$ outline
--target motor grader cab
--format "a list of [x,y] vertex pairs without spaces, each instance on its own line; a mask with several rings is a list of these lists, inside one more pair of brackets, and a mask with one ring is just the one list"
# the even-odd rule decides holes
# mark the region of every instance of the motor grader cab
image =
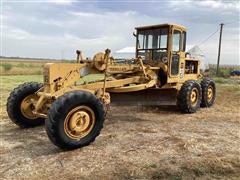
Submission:
[[201,75],[199,70],[200,66],[200,61],[197,59],[191,59],[187,57],[186,51],[186,29],[184,26],[173,24],[161,24],[160,25],[137,27],[136,30],[137,31],[136,38],[136,58],[140,56],[143,60],[144,64],[148,64],[157,68],[159,68],[158,76],[161,86],[165,85],[169,83],[171,87],[177,83],[181,83],[187,80],[192,79],[196,79]]
[[[43,83],[30,82],[20,85],[11,92],[7,102],[7,111],[10,118],[14,123],[21,127],[31,127],[39,125],[45,122],[46,130],[50,140],[60,148],[69,149],[79,148],[87,145],[94,141],[101,131],[108,108],[110,104],[123,105],[152,105],[169,104],[170,101],[174,104],[178,106],[181,111],[187,113],[195,113],[200,107],[209,107],[213,105],[215,98],[215,83],[210,79],[202,78],[200,74],[199,67],[200,61],[191,57],[185,53],[186,43],[186,28],[182,26],[173,24],[160,24],[162,25],[145,26],[136,28],[136,57],[121,63],[112,57],[108,48],[105,52],[96,53],[92,59],[84,59],[82,51],[77,50],[77,63],[48,63],[44,66],[43,75]],[[96,76],[100,78],[92,78]]]

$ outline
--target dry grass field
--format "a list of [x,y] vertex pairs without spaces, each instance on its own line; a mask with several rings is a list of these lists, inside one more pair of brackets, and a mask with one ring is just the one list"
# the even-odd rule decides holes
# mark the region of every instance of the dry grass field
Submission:
[[217,78],[217,97],[215,105],[211,108],[206,108],[202,109],[195,114],[183,114],[174,106],[148,107],[111,107],[110,111],[105,122],[105,126],[96,141],[89,146],[79,149],[71,151],[63,151],[53,145],[49,140],[45,132],[44,126],[28,129],[21,129],[11,122],[6,114],[5,107],[7,97],[11,90],[17,85],[27,81],[41,81],[43,76],[35,75],[26,75],[22,76],[1,76],[1,119],[0,123],[1,127],[0,146],[0,179],[115,179],[231,179],[239,179],[240,175],[240,80],[237,78],[230,79]]
[[62,62],[59,60],[40,60],[22,59],[9,59],[3,58],[5,59],[1,59],[0,70],[0,75],[38,75],[42,74],[42,69],[45,63],[52,62]]

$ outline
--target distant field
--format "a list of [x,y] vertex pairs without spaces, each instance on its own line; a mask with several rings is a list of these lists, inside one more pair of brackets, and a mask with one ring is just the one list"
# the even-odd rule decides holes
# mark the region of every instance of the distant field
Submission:
[[[51,62],[57,63],[62,62],[66,62],[70,63],[75,61],[73,60],[50,60],[42,59],[44,60],[26,59],[8,59],[4,58],[6,59],[1,59],[0,70],[0,75],[41,75],[42,73],[43,67],[45,63],[53,63]],[[220,71],[219,76],[222,77],[226,77],[224,78],[230,77],[230,73],[231,71],[236,69],[240,69],[240,66],[228,65],[224,65],[220,66]],[[209,74],[211,76],[215,76],[216,74],[216,65],[214,65],[210,64],[209,67],[210,67]]]
[[39,61],[7,61],[5,60],[1,62],[0,71],[2,76],[3,75],[14,75],[33,74],[42,74],[42,69],[45,62]]
[[0,69],[1,75],[38,75],[42,74],[42,70],[45,63],[53,62],[57,63],[62,61],[54,60],[35,60],[25,59],[27,60],[21,59],[1,59]]
[[[219,69],[219,72],[218,76],[226,78],[230,77],[230,72],[234,70],[240,70],[240,66],[238,65],[221,65]],[[216,72],[217,66],[213,64],[210,64],[209,67],[209,72],[210,76],[216,76]]]

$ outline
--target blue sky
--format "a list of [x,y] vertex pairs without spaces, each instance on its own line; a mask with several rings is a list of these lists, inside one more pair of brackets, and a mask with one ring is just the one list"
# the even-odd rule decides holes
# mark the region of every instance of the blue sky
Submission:
[[[187,39],[188,47],[198,44],[219,28],[219,23],[226,23],[223,32],[222,57],[221,64],[239,64],[239,15],[240,5],[238,1],[219,1],[211,0],[201,1],[185,0],[179,1],[175,0],[169,1],[118,1],[114,0],[110,1],[98,1],[46,0],[36,1],[30,0],[20,1],[2,0],[2,42],[3,46],[1,55],[9,56],[56,58],[75,59],[75,49],[81,49],[87,57],[92,57],[95,53],[103,50],[109,48],[114,52],[125,47],[135,45],[135,40],[132,34],[135,26],[164,23],[171,22],[184,25],[188,27],[188,37]],[[200,45],[200,47],[206,55],[210,63],[216,63],[219,33],[218,31],[205,43]]]

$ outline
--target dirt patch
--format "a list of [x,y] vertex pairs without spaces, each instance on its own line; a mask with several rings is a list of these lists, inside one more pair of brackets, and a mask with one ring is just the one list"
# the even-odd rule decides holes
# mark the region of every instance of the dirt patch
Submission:
[[28,129],[21,129],[10,122],[4,109],[2,108],[0,161],[0,178],[3,179],[71,179],[166,179],[191,179],[195,178],[212,179],[238,179],[240,176],[240,141],[239,137],[240,117],[239,111],[240,103],[240,89],[238,85],[222,85],[218,87],[218,95],[215,107],[202,109],[195,114],[181,114],[175,106],[149,107],[112,107],[107,117],[104,129],[94,143],[84,148],[65,152],[54,146],[47,137],[44,127],[40,127]]

